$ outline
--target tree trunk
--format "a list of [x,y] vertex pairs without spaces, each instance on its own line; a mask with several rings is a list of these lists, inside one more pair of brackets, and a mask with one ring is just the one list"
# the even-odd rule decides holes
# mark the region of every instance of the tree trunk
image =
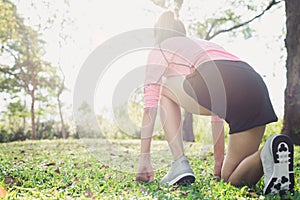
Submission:
[[286,23],[287,33],[285,43],[287,51],[287,59],[286,63],[287,73],[287,85],[285,91],[285,104],[284,121],[282,133],[290,136],[293,141],[296,145],[300,145],[300,11],[300,0],[285,0],[286,12]]
[[31,101],[32,99],[31,104],[31,122],[32,128],[31,139],[34,140],[36,139],[36,130],[35,115],[35,108],[34,110],[35,104],[35,98],[34,91],[35,90],[31,91]]
[[[57,95],[57,99],[59,112],[61,123],[61,130],[63,139],[66,139],[67,138],[67,134],[66,132],[64,120],[62,112],[62,104],[60,98],[61,95],[64,90],[65,86],[65,76],[62,69],[60,63],[58,66],[60,71],[62,75],[62,81],[58,89]],[[60,46],[61,48],[61,43]]]
[[[26,117],[24,114],[23,119],[23,130],[25,136],[26,134]],[[26,99],[25,97],[24,104],[25,109],[27,105],[26,104]],[[25,94],[25,96],[26,96],[26,95]]]
[[186,111],[184,112],[185,114],[183,122],[183,129],[182,127],[183,133],[183,140],[186,141],[190,142],[194,142],[195,140],[193,129],[193,115],[190,113]]
[[59,96],[57,97],[58,105],[59,113],[61,121],[61,127],[62,135],[63,139],[66,139],[67,137],[65,129],[64,118],[63,120],[62,109],[61,102]]

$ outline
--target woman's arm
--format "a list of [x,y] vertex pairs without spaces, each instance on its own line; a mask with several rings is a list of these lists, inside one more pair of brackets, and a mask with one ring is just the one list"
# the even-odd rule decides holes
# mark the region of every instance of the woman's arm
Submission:
[[152,137],[157,113],[157,108],[144,108],[141,136],[141,150],[140,161],[138,171],[136,175],[136,181],[151,182],[154,180],[154,174],[151,162],[151,157],[150,153]]
[[145,154],[150,153],[150,149],[152,137],[153,132],[154,128],[155,121],[157,113],[157,108],[144,108],[143,118],[142,122],[141,139],[141,154]]
[[[214,150],[214,162],[215,160],[214,167],[214,174],[216,178],[220,179],[221,177],[221,171],[224,159],[224,148],[225,143],[224,138],[224,122],[221,118],[214,120],[211,121],[212,129],[213,140]],[[214,118],[216,117],[214,116],[213,116]]]

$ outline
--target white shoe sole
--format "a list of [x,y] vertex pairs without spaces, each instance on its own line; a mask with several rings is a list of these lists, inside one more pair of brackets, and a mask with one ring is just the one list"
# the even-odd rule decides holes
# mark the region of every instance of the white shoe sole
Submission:
[[289,191],[293,190],[294,186],[294,178],[293,163],[294,151],[293,144],[289,138],[287,136],[283,135],[279,135],[275,137],[274,137],[271,142],[270,144],[271,152],[273,159],[273,173],[268,182],[265,186],[264,189],[264,194],[273,194],[282,193],[289,190]]

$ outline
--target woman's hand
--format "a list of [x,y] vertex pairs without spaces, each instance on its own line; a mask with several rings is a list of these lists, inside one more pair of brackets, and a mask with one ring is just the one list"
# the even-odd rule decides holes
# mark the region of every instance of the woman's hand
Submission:
[[221,172],[223,163],[223,159],[219,160],[221,159],[217,160],[215,160],[214,167],[214,178],[218,180],[221,180]]
[[153,182],[154,178],[154,173],[153,168],[151,162],[150,154],[142,154],[140,158],[140,162],[138,170],[135,181],[138,182]]

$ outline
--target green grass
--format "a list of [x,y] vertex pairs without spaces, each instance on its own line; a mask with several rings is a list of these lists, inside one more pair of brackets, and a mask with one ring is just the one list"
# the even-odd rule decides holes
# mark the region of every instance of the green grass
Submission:
[[[204,153],[204,148],[199,148],[200,144],[194,143],[188,145],[187,153],[196,176],[196,182],[188,187],[179,187],[163,188],[159,187],[159,180],[164,176],[168,169],[167,164],[169,165],[168,154],[163,155],[159,149],[167,143],[159,142],[153,144],[153,149],[157,150],[157,157],[153,156],[153,160],[155,168],[155,181],[152,183],[135,183],[134,181],[137,164],[137,156],[133,152],[138,152],[139,140],[127,141],[111,141],[105,145],[101,144],[92,148],[88,148],[92,144],[78,140],[44,140],[42,141],[33,141],[17,142],[0,144],[0,186],[6,188],[8,194],[5,199],[116,199],[274,199],[275,196],[262,196],[262,179],[256,187],[247,187],[237,188],[223,182],[213,180],[212,169],[213,171],[213,155],[209,146]],[[295,147],[295,193],[287,195],[286,199],[300,199],[300,191],[300,147]],[[113,152],[117,143],[122,149],[123,155]],[[115,156],[120,161],[118,165],[112,161]],[[96,154],[92,149],[101,149]],[[281,199],[278,195],[275,199]]]

